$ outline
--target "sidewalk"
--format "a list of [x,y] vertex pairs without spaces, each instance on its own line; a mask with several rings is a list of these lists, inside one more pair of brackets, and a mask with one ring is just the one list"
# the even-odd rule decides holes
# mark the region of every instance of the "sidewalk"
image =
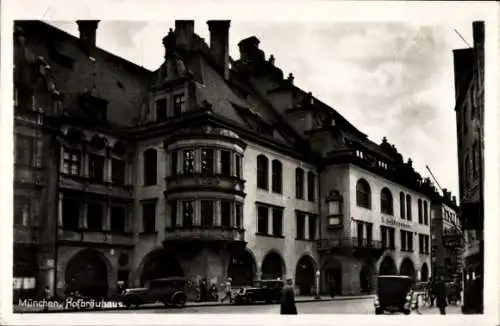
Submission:
[[[96,308],[78,309],[70,310],[64,303],[60,304],[50,304],[48,311],[44,311],[42,307],[37,307],[17,304],[13,306],[13,313],[46,313],[69,312],[90,312],[96,310],[103,310],[116,311],[130,309],[123,306],[119,303],[109,301],[104,303],[103,307]],[[311,296],[296,296],[296,303],[317,302],[350,300],[368,299],[373,299],[373,295],[343,296],[337,296],[333,298],[325,295],[318,300]],[[222,306],[233,306],[227,301],[223,303],[216,301],[211,302],[187,302],[185,307],[199,307]],[[133,309],[155,309],[162,308],[165,306],[160,303],[154,303],[152,304],[145,304]],[[264,305],[267,303],[253,303],[256,305]]]

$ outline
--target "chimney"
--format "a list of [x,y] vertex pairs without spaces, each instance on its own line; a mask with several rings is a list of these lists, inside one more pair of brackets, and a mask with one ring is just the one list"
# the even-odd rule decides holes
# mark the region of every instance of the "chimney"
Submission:
[[452,200],[453,204],[457,205],[455,204],[457,204],[457,200],[456,196],[452,196]]
[[253,36],[239,42],[238,44],[240,51],[240,59],[243,61],[258,63],[265,62],[265,55],[263,51],[258,48],[260,41],[254,36]]
[[95,49],[96,45],[96,32],[99,20],[77,20],[79,31],[79,37],[86,52],[89,54]]
[[194,20],[175,20],[175,29],[176,43],[177,47],[182,48],[187,51],[191,50],[194,36]]
[[224,77],[227,81],[229,78],[229,34],[230,20],[211,20],[207,22],[210,33],[210,49],[213,56],[217,64],[224,69]]

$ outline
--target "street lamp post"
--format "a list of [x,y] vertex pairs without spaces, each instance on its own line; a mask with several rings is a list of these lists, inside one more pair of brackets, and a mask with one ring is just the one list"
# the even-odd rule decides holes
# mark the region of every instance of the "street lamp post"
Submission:
[[320,299],[320,272],[319,268],[316,272],[316,284],[315,299]]

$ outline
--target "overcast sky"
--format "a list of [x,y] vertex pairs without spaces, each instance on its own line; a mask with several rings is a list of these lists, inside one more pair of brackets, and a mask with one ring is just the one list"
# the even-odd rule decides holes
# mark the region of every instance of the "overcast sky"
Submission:
[[[379,143],[384,136],[399,149],[405,160],[411,157],[417,170],[425,177],[430,176],[425,167],[429,165],[442,187],[450,189],[458,198],[458,180],[456,132],[454,105],[453,49],[467,47],[454,30],[458,30],[467,42],[472,45],[472,21],[448,23],[441,25],[413,25],[398,23],[321,22],[317,23],[289,22],[272,23],[231,21],[230,34],[230,55],[235,59],[240,58],[237,44],[241,39],[254,35],[261,41],[260,46],[268,58],[271,53],[276,57],[276,64],[287,75],[291,72],[295,77],[295,84],[336,109],[372,140]],[[162,39],[174,25],[173,21],[161,22],[101,21],[97,34],[97,44],[102,48],[152,70],[156,69],[162,62],[164,53]],[[78,32],[75,22],[48,22],[76,36]],[[209,32],[205,21],[195,21],[195,31],[209,43]]]

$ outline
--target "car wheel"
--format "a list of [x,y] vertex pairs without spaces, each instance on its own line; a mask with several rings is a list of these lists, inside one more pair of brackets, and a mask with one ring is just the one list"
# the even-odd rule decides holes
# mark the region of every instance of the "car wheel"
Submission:
[[383,310],[379,308],[377,308],[376,310],[375,308],[375,313],[376,315],[380,315],[383,314]]
[[253,298],[251,297],[247,297],[246,299],[246,303],[249,304],[253,304]]
[[403,313],[406,315],[408,315],[412,312],[410,310],[406,309],[404,311],[403,309]]
[[186,299],[182,296],[178,295],[174,300],[174,306],[178,308],[182,308],[184,307],[186,303]]

